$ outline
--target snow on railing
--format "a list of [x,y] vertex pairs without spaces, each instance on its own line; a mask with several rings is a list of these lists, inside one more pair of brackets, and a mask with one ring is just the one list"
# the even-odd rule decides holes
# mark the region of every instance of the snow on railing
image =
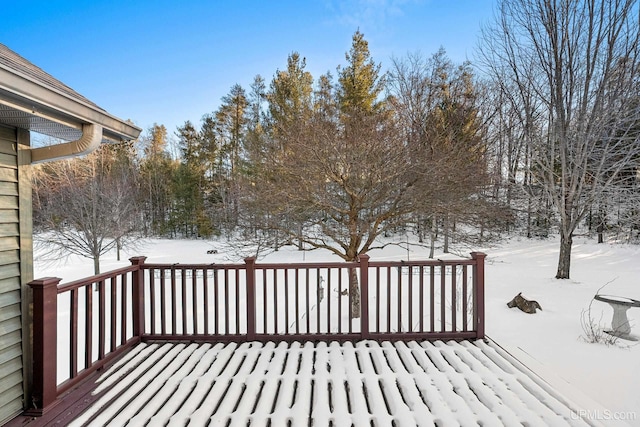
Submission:
[[[59,286],[60,278],[46,278],[31,282],[34,306],[33,319],[33,415],[39,415],[62,394],[140,341],[245,341],[348,340],[471,339],[484,337],[484,253],[473,252],[470,259],[383,262],[371,262],[366,254],[356,262],[277,264],[260,264],[250,257],[242,264],[145,264],[146,257],[131,258],[131,266]],[[352,316],[350,285],[355,279],[358,283],[361,300],[360,316]]]

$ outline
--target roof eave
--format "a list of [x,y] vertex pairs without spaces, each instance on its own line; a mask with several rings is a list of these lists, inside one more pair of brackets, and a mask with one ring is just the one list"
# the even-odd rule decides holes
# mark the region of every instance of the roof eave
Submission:
[[137,138],[141,132],[140,128],[128,122],[111,115],[104,110],[92,104],[83,102],[79,99],[74,99],[65,94],[50,87],[46,87],[30,78],[0,65],[0,102],[25,112],[71,127],[81,129],[84,124],[97,124],[103,128],[103,137],[116,142],[132,140]]

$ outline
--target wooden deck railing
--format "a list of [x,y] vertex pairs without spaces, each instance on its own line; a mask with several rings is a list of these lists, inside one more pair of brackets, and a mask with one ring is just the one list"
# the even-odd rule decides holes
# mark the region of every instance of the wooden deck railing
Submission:
[[[473,252],[470,259],[386,262],[371,262],[366,254],[356,262],[280,264],[260,264],[248,257],[243,264],[147,264],[144,257],[133,258],[129,267],[62,285],[57,277],[31,281],[34,307],[33,322],[33,415],[40,415],[56,401],[57,397],[141,341],[245,341],[344,340],[471,339],[484,337],[484,253]],[[361,310],[359,317],[351,316],[349,282],[356,277],[360,288]]]

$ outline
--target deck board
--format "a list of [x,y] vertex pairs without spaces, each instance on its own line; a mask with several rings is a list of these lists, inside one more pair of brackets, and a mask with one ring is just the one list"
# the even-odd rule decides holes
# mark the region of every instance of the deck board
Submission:
[[221,344],[141,343],[99,377],[92,397],[93,403],[69,425],[74,426],[142,426],[146,425],[191,426],[367,426],[470,426],[483,425],[574,426],[597,425],[577,417],[578,409],[567,398],[554,391],[490,340],[472,341],[349,342],[237,343]]
[[498,354],[491,346],[481,342],[472,343],[442,342],[379,343],[367,341],[355,344],[322,343],[264,344],[255,343],[220,345],[151,344],[128,362],[107,372],[96,393],[106,392],[71,425],[143,425],[147,424],[200,425],[256,426],[261,425],[367,426],[442,425],[510,425],[526,423],[530,425],[584,425],[564,403],[543,389]]

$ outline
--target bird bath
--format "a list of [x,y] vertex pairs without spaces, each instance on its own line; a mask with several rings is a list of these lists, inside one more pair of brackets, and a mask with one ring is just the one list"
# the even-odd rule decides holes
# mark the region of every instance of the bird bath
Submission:
[[625,339],[636,340],[636,338],[631,335],[631,327],[627,315],[628,308],[640,307],[640,301],[629,298],[609,295],[595,295],[593,299],[607,303],[613,308],[613,316],[611,324],[611,331],[604,331],[610,334]]

